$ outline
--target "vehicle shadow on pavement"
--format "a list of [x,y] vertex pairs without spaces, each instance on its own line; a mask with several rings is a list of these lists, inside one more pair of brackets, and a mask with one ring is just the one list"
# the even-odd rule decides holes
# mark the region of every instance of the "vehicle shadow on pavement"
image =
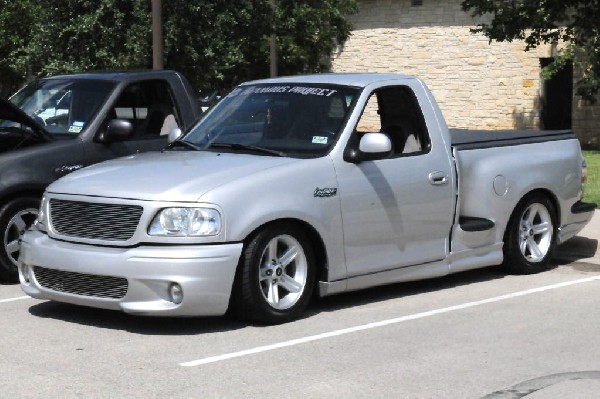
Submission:
[[[193,335],[229,331],[246,328],[250,326],[261,327],[265,325],[238,321],[227,315],[220,317],[201,317],[179,318],[150,317],[131,315],[117,311],[92,308],[51,301],[44,301],[29,307],[30,314],[37,317],[54,319],[81,325],[110,329],[127,331],[135,334],[148,335]],[[506,274],[499,265],[482,269],[464,272],[428,280],[400,283],[384,286],[317,299],[312,302],[302,318],[306,319],[323,312],[331,312],[339,309],[350,308],[370,303],[375,303],[391,299],[411,296],[434,291],[438,291],[471,284],[503,278]]]
[[222,317],[200,317],[186,318],[137,316],[111,310],[99,309],[51,301],[46,301],[29,307],[30,314],[37,317],[54,319],[76,324],[116,330],[121,330],[143,335],[192,335],[230,331],[247,327],[247,323],[240,322],[226,316]]
[[[85,325],[109,329],[122,330],[141,335],[193,335],[229,331],[246,328],[250,326],[260,327],[267,326],[236,320],[229,316],[213,317],[169,318],[137,316],[116,311],[92,308],[50,301],[46,301],[29,307],[29,312],[36,317],[56,319],[76,324]],[[504,278],[508,275],[501,266],[491,266],[485,268],[462,272],[432,279],[391,284],[322,298],[316,298],[311,303],[301,319],[307,319],[324,312],[330,312],[395,299],[404,298],[431,292],[441,291]],[[555,260],[550,266],[549,270],[565,264]]]
[[441,291],[458,287],[504,278],[508,275],[501,266],[491,266],[485,268],[462,272],[432,279],[397,283],[388,285],[375,287],[363,290],[340,294],[322,298],[313,302],[307,312],[307,316],[311,316],[323,312],[330,312],[342,309],[385,301],[392,299],[396,299],[414,296],[430,292]]
[[554,258],[560,262],[566,263],[578,261],[584,259],[589,259],[600,256],[598,253],[598,240],[585,237],[576,236],[563,244],[557,247]]

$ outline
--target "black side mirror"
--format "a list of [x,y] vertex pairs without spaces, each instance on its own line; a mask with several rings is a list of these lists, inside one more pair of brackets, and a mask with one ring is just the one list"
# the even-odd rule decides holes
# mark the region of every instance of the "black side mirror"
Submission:
[[108,144],[108,143],[125,141],[125,140],[129,139],[133,131],[133,127],[132,123],[126,120],[120,119],[112,119],[109,123],[105,131],[98,136],[97,141]]

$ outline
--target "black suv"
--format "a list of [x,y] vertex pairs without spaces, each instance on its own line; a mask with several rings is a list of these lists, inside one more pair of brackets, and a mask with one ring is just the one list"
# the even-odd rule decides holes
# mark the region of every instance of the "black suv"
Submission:
[[8,100],[0,100],[0,282],[18,282],[17,264],[20,248],[20,236],[34,221],[37,216],[39,202],[46,186],[63,175],[91,164],[137,152],[163,149],[166,145],[168,136],[190,127],[201,114],[201,105],[187,80],[179,73],[172,71],[147,71],[141,72],[76,74],[40,79],[25,86]]

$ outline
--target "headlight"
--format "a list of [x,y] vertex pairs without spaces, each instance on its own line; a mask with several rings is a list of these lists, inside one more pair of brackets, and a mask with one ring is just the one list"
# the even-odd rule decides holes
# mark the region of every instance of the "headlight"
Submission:
[[154,236],[177,236],[181,237],[190,236],[211,236],[218,235],[221,229],[221,216],[217,210],[209,208],[185,208],[167,208],[163,209],[155,216],[148,229],[148,234]]
[[48,222],[47,217],[47,197],[43,196],[41,201],[36,220],[34,222],[34,226],[39,230],[45,232],[47,231]]

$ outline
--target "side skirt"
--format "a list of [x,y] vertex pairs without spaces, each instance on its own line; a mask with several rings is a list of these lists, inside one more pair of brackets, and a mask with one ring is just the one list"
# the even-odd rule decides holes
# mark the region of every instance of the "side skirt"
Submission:
[[493,245],[457,253],[451,254],[445,260],[412,266],[405,267],[371,274],[352,277],[347,279],[330,282],[319,282],[319,296],[325,296],[389,284],[404,282],[421,280],[439,277],[459,272],[501,264],[503,260],[502,243],[498,243]]

